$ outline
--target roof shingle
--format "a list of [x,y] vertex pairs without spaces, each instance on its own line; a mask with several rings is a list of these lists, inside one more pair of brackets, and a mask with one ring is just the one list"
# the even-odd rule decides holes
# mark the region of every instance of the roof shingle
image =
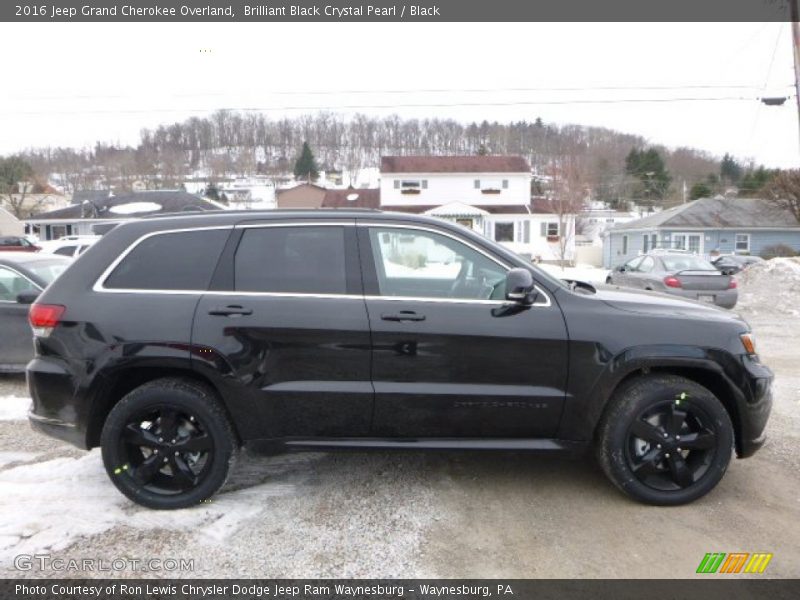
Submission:
[[519,156],[476,156],[384,156],[381,160],[380,173],[530,173],[530,168],[526,160]]

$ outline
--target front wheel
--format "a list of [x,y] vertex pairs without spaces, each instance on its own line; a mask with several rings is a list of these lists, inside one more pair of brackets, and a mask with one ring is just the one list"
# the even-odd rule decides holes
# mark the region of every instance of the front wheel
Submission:
[[653,505],[678,505],[694,501],[711,491],[722,478],[729,464],[733,451],[734,435],[730,417],[721,403],[709,390],[694,382],[674,375],[653,375],[636,379],[626,384],[614,394],[599,425],[596,448],[598,459],[605,473],[618,488],[636,500]]
[[125,396],[110,412],[102,430],[101,442],[104,465],[114,485],[125,495],[136,503],[155,509],[176,509],[194,505],[210,497],[224,484],[237,451],[236,439],[227,415],[210,390],[202,384],[178,378],[164,378],[142,385]]

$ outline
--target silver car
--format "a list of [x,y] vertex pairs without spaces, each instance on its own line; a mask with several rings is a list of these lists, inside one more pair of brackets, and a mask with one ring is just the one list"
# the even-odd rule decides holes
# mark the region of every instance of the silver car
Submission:
[[724,274],[718,270],[708,261],[696,255],[685,253],[649,253],[635,258],[619,266],[610,272],[606,282],[611,284],[672,294],[691,299],[715,304],[724,308],[733,308],[738,300],[737,283],[733,276]]

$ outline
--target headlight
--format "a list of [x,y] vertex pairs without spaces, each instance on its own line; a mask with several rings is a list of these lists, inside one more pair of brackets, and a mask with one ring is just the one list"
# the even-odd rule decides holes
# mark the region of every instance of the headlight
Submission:
[[756,355],[756,347],[755,338],[752,333],[745,333],[740,335],[740,338],[744,347],[748,354],[752,355]]

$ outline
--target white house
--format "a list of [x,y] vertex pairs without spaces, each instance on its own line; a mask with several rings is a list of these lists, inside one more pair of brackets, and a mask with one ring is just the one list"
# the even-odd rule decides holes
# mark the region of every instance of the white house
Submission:
[[556,201],[541,199],[531,200],[531,170],[526,161],[519,156],[385,156],[381,160],[380,209],[425,214],[451,220],[481,233],[507,246],[515,252],[546,261],[573,260],[575,245],[575,217],[570,214],[558,214]]

